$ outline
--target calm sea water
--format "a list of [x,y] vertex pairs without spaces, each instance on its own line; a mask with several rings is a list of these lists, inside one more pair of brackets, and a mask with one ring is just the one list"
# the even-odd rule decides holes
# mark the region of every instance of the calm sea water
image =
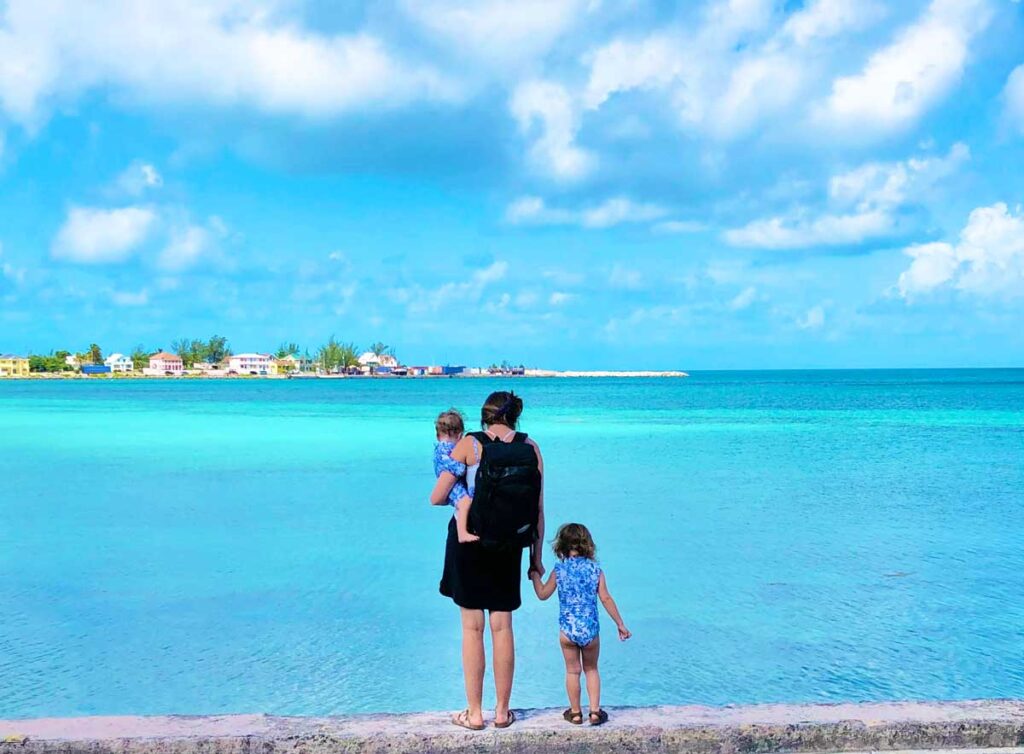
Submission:
[[[603,666],[608,704],[711,703],[1024,696],[1024,371],[961,371],[699,373],[686,380],[128,381],[0,382],[0,717],[93,714],[262,712],[308,714],[459,708],[462,702],[457,609],[437,593],[448,513],[429,506],[433,415],[452,404],[473,416],[489,390],[512,386],[526,398],[525,429],[540,442],[546,456],[549,523],[579,520],[592,527],[609,583],[635,639],[620,645],[606,617]],[[561,705],[563,670],[557,643],[556,604],[537,602],[530,593],[515,618],[518,658],[514,705]]]

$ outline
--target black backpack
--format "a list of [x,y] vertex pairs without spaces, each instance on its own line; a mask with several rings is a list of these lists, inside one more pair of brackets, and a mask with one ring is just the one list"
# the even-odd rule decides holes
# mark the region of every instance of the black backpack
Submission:
[[482,455],[476,475],[473,499],[468,518],[468,530],[481,538],[481,545],[493,547],[522,548],[532,544],[536,535],[541,487],[541,477],[535,448],[526,442],[527,434],[517,433],[511,442],[497,441],[484,432],[470,433],[482,445]]

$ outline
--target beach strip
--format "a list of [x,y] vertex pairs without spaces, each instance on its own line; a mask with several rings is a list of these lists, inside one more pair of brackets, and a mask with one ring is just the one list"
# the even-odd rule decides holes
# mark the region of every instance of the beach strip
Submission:
[[298,752],[325,754],[329,752],[542,752],[573,753],[630,751],[639,754],[690,752],[697,754],[768,754],[814,752],[927,751],[997,749],[1017,753],[1024,742],[1024,700],[983,700],[954,702],[906,702],[708,707],[687,706],[609,709],[612,721],[603,727],[571,726],[562,721],[561,709],[521,710],[517,724],[506,730],[464,731],[451,726],[448,713],[432,713],[322,717],[282,717],[269,715],[100,717],[0,720],[0,752],[27,754],[57,753],[184,754],[189,751],[216,754]]

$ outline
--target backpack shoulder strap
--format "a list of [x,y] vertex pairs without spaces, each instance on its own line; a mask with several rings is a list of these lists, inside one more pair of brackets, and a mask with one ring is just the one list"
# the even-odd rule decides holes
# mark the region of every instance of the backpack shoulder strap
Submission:
[[525,443],[528,438],[528,434],[520,432],[516,432],[512,442],[521,443]]
[[493,443],[495,440],[489,436],[486,432],[480,431],[467,433],[470,437],[474,438],[482,447]]

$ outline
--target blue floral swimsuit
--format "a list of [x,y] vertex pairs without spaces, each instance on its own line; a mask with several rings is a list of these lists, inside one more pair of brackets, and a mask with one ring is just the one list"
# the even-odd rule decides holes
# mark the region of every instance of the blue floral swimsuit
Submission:
[[434,469],[435,477],[439,477],[443,471],[448,471],[456,477],[456,481],[451,490],[448,497],[448,504],[454,507],[461,498],[470,496],[465,483],[467,466],[455,460],[450,456],[456,444],[449,441],[442,441],[435,444],[434,457]]
[[599,636],[599,621],[597,604],[599,579],[602,571],[594,560],[582,557],[571,557],[555,564],[556,581],[559,600],[559,627],[568,639],[582,648]]

